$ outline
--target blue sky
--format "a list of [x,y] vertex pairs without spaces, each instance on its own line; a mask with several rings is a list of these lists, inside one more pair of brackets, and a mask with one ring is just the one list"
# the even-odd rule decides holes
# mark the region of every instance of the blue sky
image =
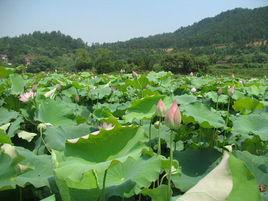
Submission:
[[79,37],[88,42],[109,42],[126,40],[134,37],[145,36],[166,32],[173,32],[181,26],[186,26],[198,21],[206,17],[211,17],[224,11],[238,7],[249,8],[259,7],[268,5],[268,0],[0,0],[0,37],[5,36],[15,36],[24,33],[30,33],[36,30],[43,31],[49,31],[58,30],[75,38]]

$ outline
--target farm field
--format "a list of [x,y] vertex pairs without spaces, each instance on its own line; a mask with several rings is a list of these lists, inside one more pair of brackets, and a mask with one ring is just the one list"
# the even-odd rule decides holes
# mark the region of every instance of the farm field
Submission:
[[111,74],[95,75],[88,72],[72,73],[54,73],[20,74],[8,70],[0,69],[0,200],[10,200],[29,201],[33,200],[54,201],[165,201],[268,201],[268,78],[256,78],[246,79],[234,77],[197,76],[193,74],[178,77],[169,72],[150,72],[146,74]]

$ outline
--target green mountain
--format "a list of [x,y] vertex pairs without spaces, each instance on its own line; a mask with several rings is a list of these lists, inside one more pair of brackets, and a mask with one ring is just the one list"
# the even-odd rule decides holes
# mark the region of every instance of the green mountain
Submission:
[[24,34],[17,37],[6,37],[0,38],[0,54],[6,54],[11,62],[19,63],[23,63],[25,56],[35,55],[39,55],[46,56],[50,58],[54,58],[63,55],[63,54],[74,53],[75,50],[79,48],[84,48],[88,45],[81,40],[83,39],[73,39],[71,36],[65,35],[58,31],[48,32],[42,32],[36,31],[31,34]]
[[204,19],[187,27],[182,27],[172,33],[167,33],[146,37],[135,38],[125,42],[120,42],[109,44],[105,44],[106,47],[129,48],[183,48],[228,44],[246,44],[257,41],[268,40],[268,6],[254,9],[247,9],[239,8],[224,12],[214,17]]
[[101,73],[105,73],[119,71],[123,69],[127,71],[169,70],[175,73],[188,73],[192,71],[207,72],[216,72],[218,67],[221,68],[219,72],[223,69],[234,72],[234,68],[239,72],[249,68],[253,71],[260,71],[260,67],[268,72],[268,6],[254,9],[245,9],[239,8],[224,12],[214,17],[204,19],[187,27],[182,27],[172,33],[167,33],[146,37],[136,38],[123,42],[96,44],[89,46],[80,39],[75,39],[58,31],[49,32],[35,32],[31,34],[26,34],[16,37],[6,37],[0,38],[0,65],[7,65],[11,63],[15,66],[24,64],[29,72],[50,71],[55,69],[68,70],[92,70]]

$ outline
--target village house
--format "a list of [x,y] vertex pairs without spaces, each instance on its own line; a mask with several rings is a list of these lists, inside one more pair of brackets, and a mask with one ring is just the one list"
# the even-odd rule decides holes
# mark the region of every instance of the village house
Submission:
[[4,63],[8,63],[8,58],[7,54],[0,54],[0,60],[4,62]]

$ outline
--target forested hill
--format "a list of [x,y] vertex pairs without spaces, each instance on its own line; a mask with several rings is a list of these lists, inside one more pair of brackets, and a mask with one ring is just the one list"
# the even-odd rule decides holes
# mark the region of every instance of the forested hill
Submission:
[[239,8],[224,12],[214,17],[204,19],[192,25],[180,28],[174,32],[156,35],[145,38],[135,38],[124,42],[97,44],[89,46],[80,39],[75,39],[58,31],[48,32],[43,33],[38,31],[31,34],[26,34],[16,37],[6,37],[0,38],[0,66],[5,65],[13,67],[21,65],[30,72],[49,71],[56,69],[60,69],[65,71],[90,70],[100,73],[105,73],[119,71],[123,69],[130,73],[132,71],[167,70],[177,73],[187,73],[192,71],[213,72],[217,72],[215,66],[228,71],[235,68],[239,73],[246,68],[253,70],[263,68],[268,69],[268,6],[266,7],[251,9],[245,9]]
[[259,8],[249,9],[236,8],[236,9],[224,12],[214,17],[204,19],[189,26],[180,28],[172,33],[159,34],[145,38],[135,38],[125,42],[120,42],[104,45],[108,47],[131,48],[180,48],[195,47],[215,45],[228,44],[233,43],[240,44],[246,44],[252,42],[266,40],[268,39],[268,6]]
[[46,32],[35,31],[31,34],[24,34],[17,37],[6,37],[0,38],[0,54],[4,54],[8,55],[9,60],[15,62],[13,61],[19,62],[19,60],[24,60],[24,55],[39,55],[46,56],[50,58],[54,58],[61,55],[70,53],[74,53],[77,48],[84,48],[88,46],[81,39],[74,39],[70,36],[62,34],[60,31]]

